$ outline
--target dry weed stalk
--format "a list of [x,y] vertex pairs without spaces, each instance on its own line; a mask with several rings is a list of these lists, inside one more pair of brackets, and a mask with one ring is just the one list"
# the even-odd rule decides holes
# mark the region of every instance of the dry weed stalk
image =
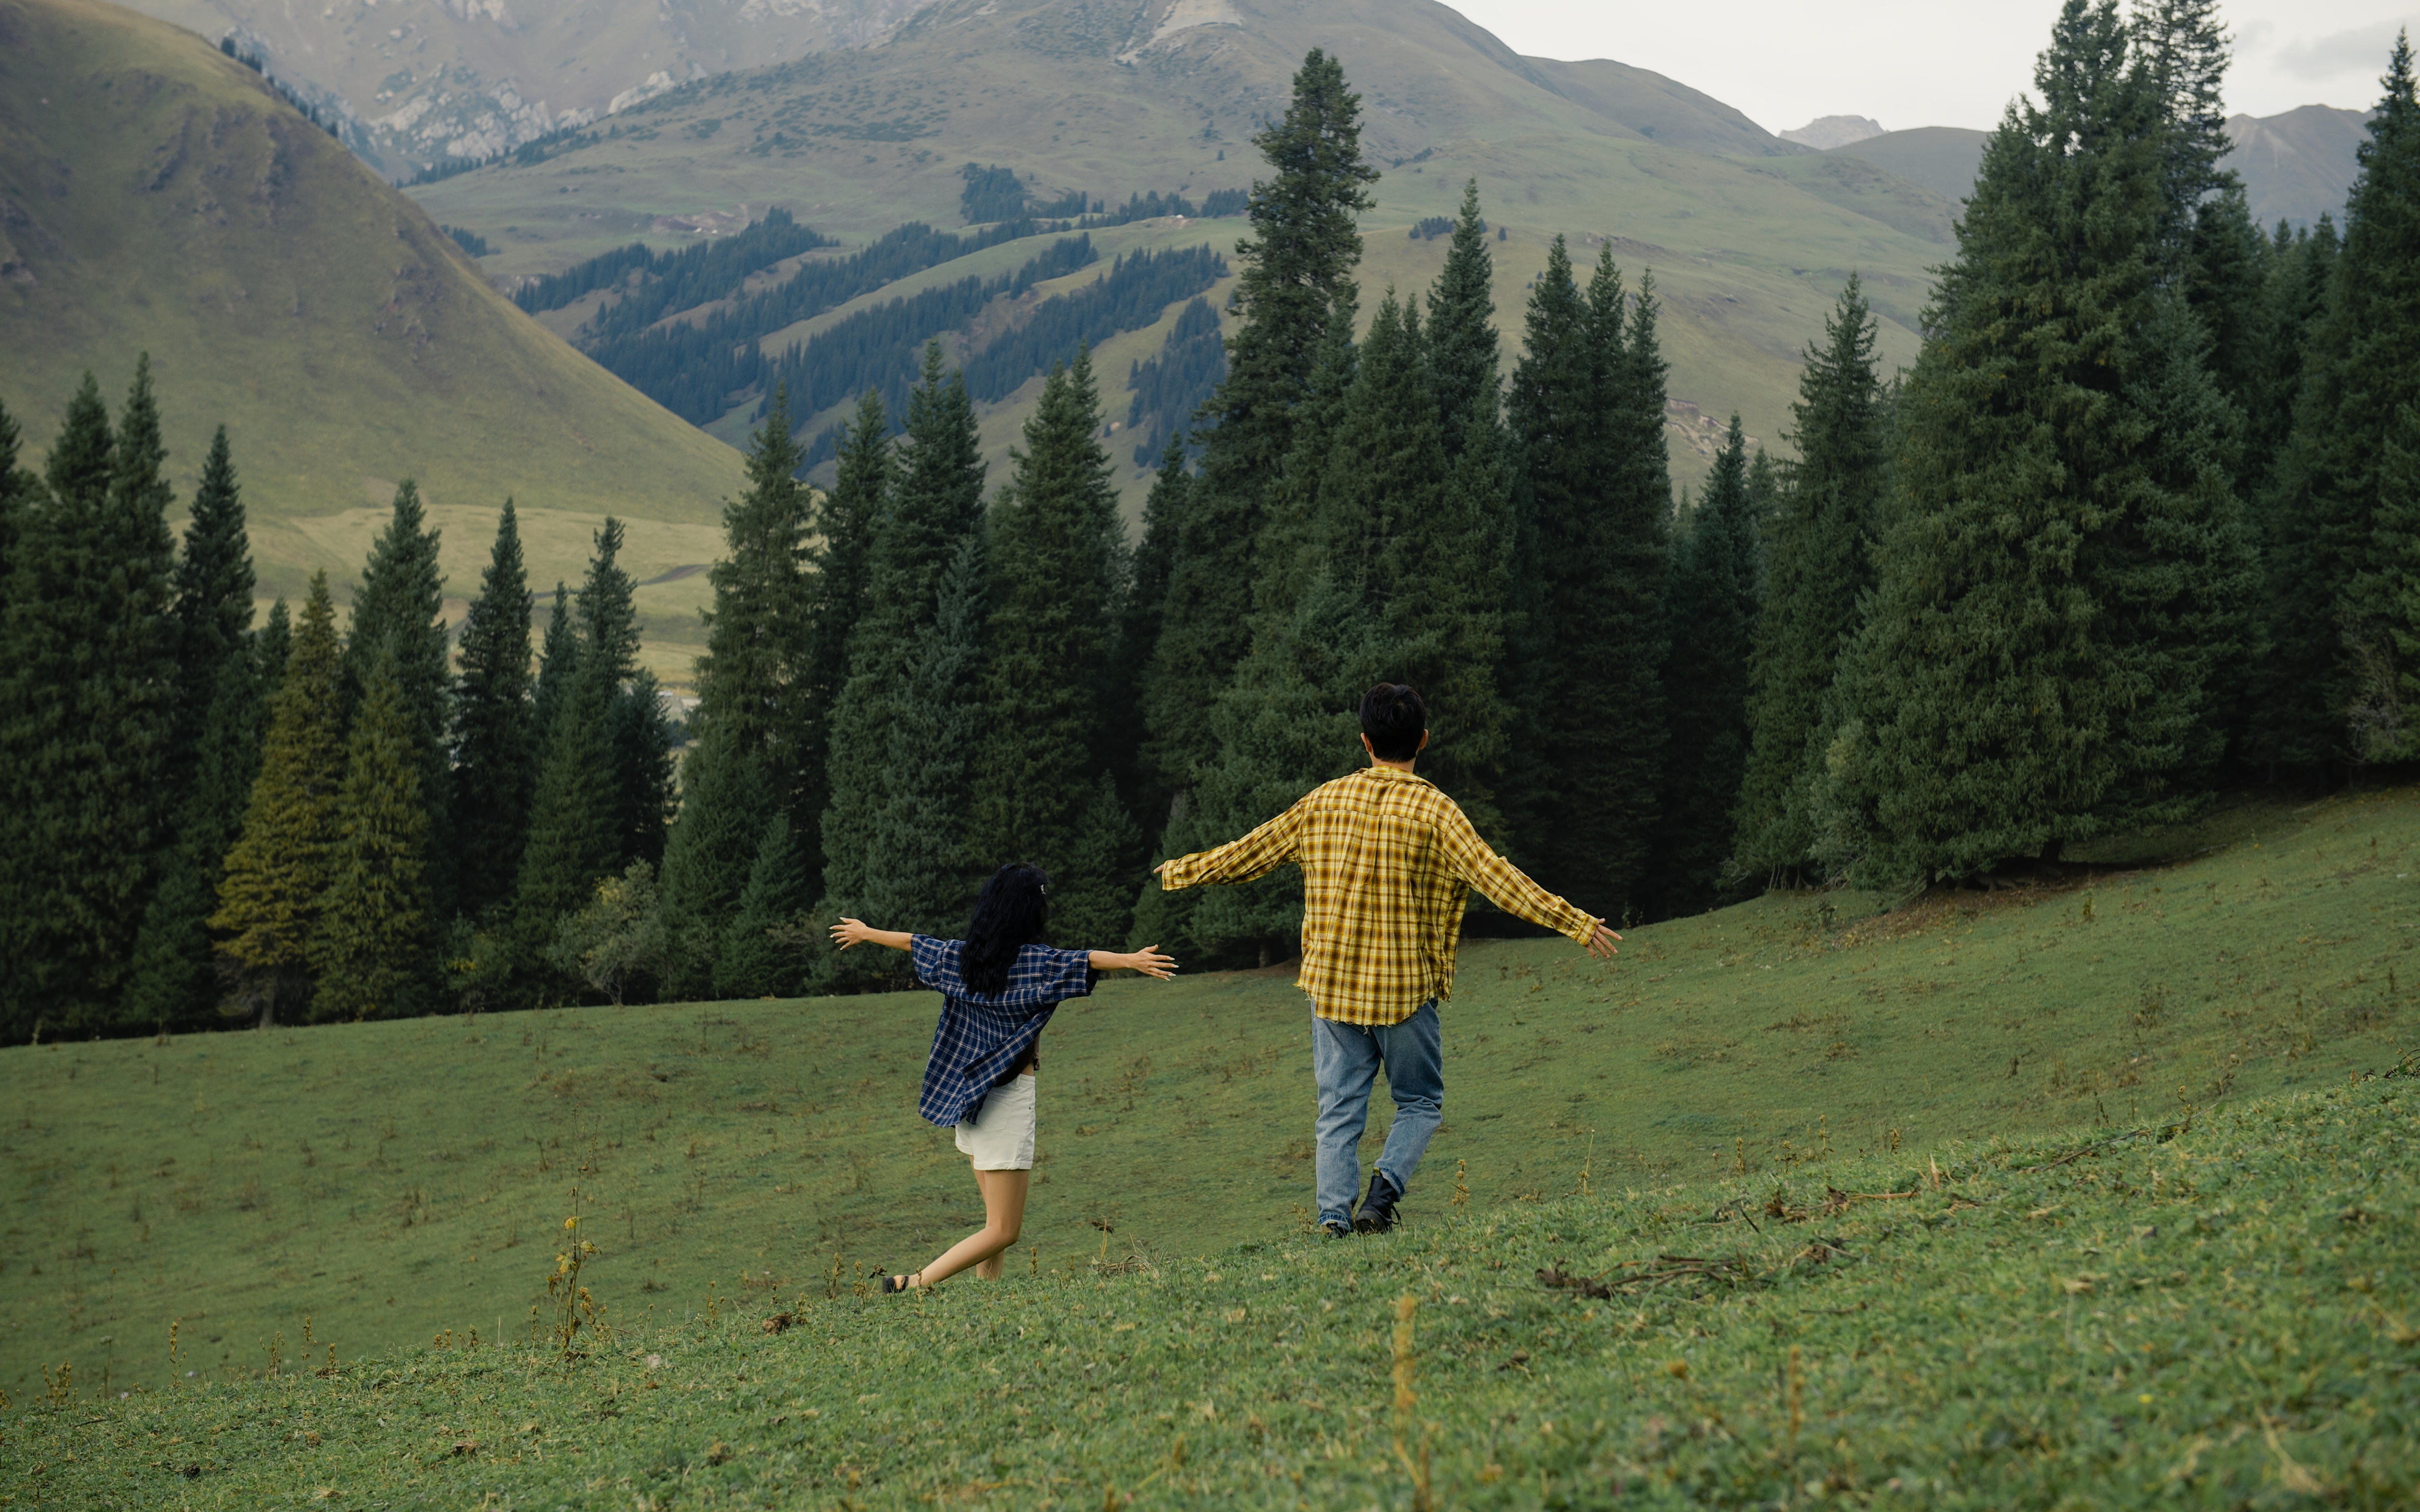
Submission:
[[1399,1298],[1394,1306],[1396,1320],[1392,1339],[1394,1398],[1393,1451],[1412,1482],[1414,1512],[1435,1512],[1430,1466],[1430,1438],[1435,1425],[1428,1425],[1420,1436],[1416,1454],[1406,1445],[1406,1434],[1418,1398],[1413,1389],[1416,1365],[1414,1321],[1419,1300],[1408,1294]]

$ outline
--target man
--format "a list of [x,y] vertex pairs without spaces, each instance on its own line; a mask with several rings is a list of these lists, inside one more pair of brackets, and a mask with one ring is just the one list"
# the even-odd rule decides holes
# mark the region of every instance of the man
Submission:
[[[1157,869],[1165,889],[1253,880],[1290,859],[1302,867],[1306,894],[1297,984],[1312,1000],[1314,1068],[1318,1089],[1315,1178],[1322,1227],[1331,1234],[1385,1232],[1441,1117],[1442,1070],[1437,1002],[1450,994],[1460,926],[1469,888],[1476,887],[1501,908],[1569,936],[1601,960],[1614,956],[1619,936],[1597,919],[1542,888],[1483,843],[1455,803],[1413,771],[1428,737],[1424,702],[1408,685],[1380,684],[1364,695],[1359,715],[1370,767],[1318,787],[1280,816],[1228,845],[1163,862]],[[1397,1113],[1357,1214],[1351,1213],[1357,1182],[1357,1155],[1373,1074],[1383,1065]]]

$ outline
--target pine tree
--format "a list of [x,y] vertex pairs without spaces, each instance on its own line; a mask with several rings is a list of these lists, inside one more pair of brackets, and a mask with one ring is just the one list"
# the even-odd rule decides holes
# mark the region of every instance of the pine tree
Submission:
[[673,737],[654,676],[636,665],[640,642],[632,579],[617,560],[625,533],[620,521],[608,516],[597,534],[589,570],[576,602],[582,635],[580,675],[597,684],[591,694],[604,712],[609,779],[599,795],[606,808],[614,848],[608,870],[620,872],[634,859],[659,866],[674,799]]
[[2280,757],[2291,765],[2406,759],[2420,747],[2420,724],[2405,707],[2412,670],[2397,651],[2410,554],[2409,521],[2386,511],[2384,467],[2404,411],[2420,403],[2420,309],[2411,294],[2420,271],[2420,113],[2408,33],[2398,38],[2360,158],[2324,316],[2313,336],[2274,511],[2282,526],[2287,592],[2278,612],[2276,684],[2289,702],[2278,719]]
[[540,647],[538,670],[533,689],[533,728],[542,748],[552,728],[555,710],[566,693],[578,664],[578,629],[573,615],[573,598],[566,583],[559,579],[553,592],[549,621]]
[[1184,534],[1191,481],[1187,470],[1187,432],[1181,426],[1172,429],[1160,457],[1156,478],[1143,504],[1140,541],[1134,553],[1117,631],[1109,692],[1104,701],[1109,765],[1120,790],[1124,809],[1150,830],[1165,824],[1171,793],[1159,763],[1147,759],[1144,749],[1145,708],[1151,695],[1151,660],[1163,628],[1168,589]]
[[868,389],[839,443],[835,486],[822,497],[815,516],[820,546],[808,604],[810,656],[801,672],[801,702],[809,716],[799,757],[799,796],[793,806],[793,832],[813,874],[819,878],[824,852],[820,825],[831,797],[829,786],[833,719],[847,672],[847,648],[852,630],[865,610],[876,537],[887,500],[892,460],[890,423],[878,392]]
[[[667,840],[660,893],[665,940],[664,991],[670,998],[699,997],[711,993],[723,944],[765,833],[766,814],[778,806],[759,754],[732,748],[722,733],[709,727],[691,741],[684,761],[681,812]],[[803,844],[792,829],[790,842],[803,851]]]
[[371,668],[392,649],[419,782],[415,787],[428,822],[424,864],[433,917],[450,919],[457,907],[453,861],[457,842],[451,818],[452,775],[448,741],[451,731],[453,689],[448,631],[442,620],[443,579],[439,567],[440,532],[427,526],[415,481],[407,478],[397,485],[388,527],[374,544],[354,596],[344,665],[346,710],[349,723],[366,688]]
[[2109,830],[2179,817],[2198,799],[2219,716],[2211,658],[2238,643],[2248,587],[2239,510],[2217,459],[2224,406],[2201,365],[2205,341],[2174,285],[2162,280],[2159,100],[2146,69],[2130,67],[2116,7],[2069,0],[2035,74],[2044,100],[2015,104],[1991,140],[1902,408],[1896,471],[1900,493],[1877,555],[1877,583],[1862,631],[1838,673],[1841,713],[1818,797],[1821,855],[1871,879],[1961,877]]
[[123,1026],[197,1026],[210,1022],[219,997],[206,921],[214,910],[223,860],[235,839],[258,764],[266,707],[250,626],[255,579],[240,496],[225,427],[220,426],[208,455],[173,579],[178,702],[169,769],[174,802],[172,841],[161,854],[159,879],[147,907],[118,1021]]
[[229,983],[228,1000],[238,1011],[254,1012],[264,1026],[300,1012],[312,995],[306,955],[329,878],[337,795],[345,774],[345,751],[340,730],[340,654],[325,572],[315,575],[271,706],[271,722],[239,837],[226,857],[210,928],[221,935],[217,948]]
[[1760,608],[1758,544],[1744,429],[1736,413],[1699,501],[1674,544],[1668,595],[1669,645],[1665,681],[1670,732],[1654,894],[1658,909],[1667,916],[1699,912],[1723,900],[1722,870],[1733,845],[1732,811],[1741,789],[1750,736],[1747,705],[1750,644]]
[[253,594],[256,582],[243,508],[225,425],[217,427],[194,499],[180,555],[173,571],[175,655],[178,662],[178,721],[171,759],[180,763],[194,751],[217,695],[219,682],[236,650],[247,644],[254,612]]
[[514,503],[509,498],[503,503],[489,563],[483,573],[479,596],[469,606],[459,636],[460,671],[453,729],[454,831],[458,848],[457,906],[464,917],[478,920],[511,900],[516,867],[526,840],[537,754],[531,700],[531,594],[528,588]]
[[768,933],[803,912],[814,902],[809,868],[785,814],[777,810],[764,827],[731,923],[723,934],[713,978],[713,992],[720,998],[742,998],[795,995],[799,990],[802,967],[794,951],[777,943]]
[[[1106,767],[1104,709],[1125,562],[1122,532],[1089,349],[1079,347],[1073,368],[1054,366],[1012,459],[1013,471],[987,518],[990,572],[981,684],[984,703],[1002,715],[976,754],[970,842],[976,856],[998,864],[1020,858],[1044,868],[1060,895],[1109,880],[1074,874],[1075,838]],[[1108,937],[1123,937],[1124,919]]]
[[1427,297],[1429,385],[1442,420],[1445,455],[1456,461],[1479,440],[1479,432],[1495,430],[1500,423],[1499,355],[1492,298],[1493,267],[1475,177],[1468,179],[1446,260]]
[[764,426],[753,433],[747,461],[748,489],[723,506],[725,557],[710,568],[714,606],[707,617],[707,650],[697,661],[696,728],[720,725],[728,746],[760,755],[784,797],[796,792],[804,727],[813,716],[805,702],[803,680],[813,651],[808,598],[813,492],[795,476],[801,454],[792,436],[786,389],[776,390]]
[[1510,420],[1520,447],[1526,506],[1520,527],[1528,627],[1520,647],[1528,671],[1520,729],[1528,773],[1511,798],[1521,859],[1543,884],[1587,907],[1617,917],[1635,903],[1651,844],[1663,752],[1663,601],[1670,497],[1662,442],[1663,372],[1651,285],[1645,285],[1631,314],[1607,250],[1583,298],[1559,239],[1530,297],[1525,355],[1514,371]]
[[1871,544],[1878,531],[1887,471],[1886,438],[1874,352],[1877,327],[1854,273],[1826,319],[1824,343],[1807,349],[1792,440],[1800,455],[1770,528],[1767,585],[1748,662],[1751,742],[1734,820],[1738,841],[1731,871],[1746,880],[1778,886],[1797,882],[1813,860],[1810,767],[1830,741],[1822,724],[1839,655],[1858,627],[1861,597],[1872,586]]
[[1287,113],[1252,138],[1276,175],[1254,184],[1249,207],[1252,234],[1237,243],[1238,284],[1229,304],[1228,370],[1194,430],[1203,450],[1188,512],[1192,527],[1171,572],[1148,718],[1152,751],[1171,785],[1189,786],[1194,765],[1210,754],[1202,719],[1249,647],[1264,511],[1281,489],[1289,458],[1301,455],[1296,437],[1323,343],[1339,309],[1349,310],[1358,298],[1353,277],[1362,248],[1356,217],[1371,204],[1367,187],[1378,177],[1360,153],[1359,97],[1347,91],[1340,62],[1313,48],[1295,75]]
[[364,670],[359,706],[354,714],[326,858],[327,884],[304,952],[316,984],[310,1012],[318,1021],[409,1016],[431,1008],[436,966],[427,880],[429,810],[420,791],[423,767],[416,714],[408,701],[395,636]]
[[891,497],[876,539],[863,613],[848,640],[849,676],[834,707],[829,779],[831,797],[821,830],[825,856],[823,912],[861,916],[879,879],[873,859],[881,841],[876,832],[900,793],[901,769],[892,763],[892,725],[902,693],[940,610],[942,583],[968,540],[981,530],[984,469],[972,408],[958,374],[944,375],[937,342],[926,348],[921,382],[910,395],[906,436],[895,461]]
[[283,680],[292,650],[293,637],[292,624],[286,600],[281,596],[272,605],[267,619],[258,634],[256,648],[265,721],[267,703],[273,699]]
[[[871,830],[864,866],[863,912],[846,911],[892,928],[946,935],[958,933],[983,876],[994,867],[970,850],[968,819],[972,808],[970,760],[985,724],[980,685],[985,588],[988,576],[980,532],[963,534],[935,588],[935,617],[915,638],[886,733],[890,794]],[[861,981],[899,980],[899,962],[886,960],[861,964]]]
[[229,653],[191,758],[191,777],[182,798],[176,843],[163,854],[160,876],[137,939],[134,962],[118,1017],[120,1026],[194,1029],[211,1026],[222,996],[209,927],[226,857],[238,837],[260,764],[269,702],[251,636]]
[[177,686],[170,621],[173,560],[158,417],[147,359],[140,363],[116,436],[91,376],[71,400],[49,456],[45,489],[23,513],[0,624],[0,920],[14,965],[0,986],[0,1031],[16,1039],[46,1021],[55,1033],[101,1028],[113,1020],[172,814],[165,806]]
[[[667,931],[666,991],[681,995],[721,989],[720,942],[765,827],[768,802],[790,813],[814,807],[784,829],[785,841],[813,848],[824,801],[830,687],[838,680],[829,666],[822,601],[831,583],[814,568],[817,555],[830,560],[831,542],[819,553],[809,545],[814,495],[794,476],[801,455],[792,437],[786,389],[776,389],[764,426],[752,436],[747,491],[723,508],[727,556],[712,569],[715,598],[706,655],[698,661],[699,694],[678,814],[664,845],[660,897]],[[862,455],[843,460],[851,513],[862,508]],[[745,783],[714,780],[707,770],[717,762],[746,766],[752,777]],[[862,558],[862,537],[841,546]],[[845,638],[845,620],[828,627]]]

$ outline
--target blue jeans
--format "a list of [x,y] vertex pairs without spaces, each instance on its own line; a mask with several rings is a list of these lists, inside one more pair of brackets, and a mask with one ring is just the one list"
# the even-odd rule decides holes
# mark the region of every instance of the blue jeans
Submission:
[[1396,1112],[1376,1167],[1399,1192],[1407,1191],[1409,1180],[1441,1120],[1442,1085],[1441,1034],[1436,1004],[1432,998],[1404,1020],[1392,1026],[1358,1026],[1313,1017],[1313,1065],[1318,1092],[1315,1176],[1320,1222],[1350,1223],[1358,1187],[1357,1144],[1363,1133],[1373,1075],[1383,1063]]

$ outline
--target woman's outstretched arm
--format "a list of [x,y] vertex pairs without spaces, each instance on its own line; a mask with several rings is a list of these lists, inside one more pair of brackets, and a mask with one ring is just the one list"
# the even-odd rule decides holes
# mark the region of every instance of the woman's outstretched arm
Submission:
[[831,939],[839,949],[845,949],[861,943],[871,943],[904,951],[911,949],[912,935],[906,932],[884,931],[872,928],[860,919],[845,918],[830,929]]
[[1158,946],[1153,945],[1134,952],[1125,953],[1093,950],[1089,952],[1090,964],[1094,970],[1133,969],[1144,975],[1167,980],[1177,964],[1172,958],[1159,952]]

